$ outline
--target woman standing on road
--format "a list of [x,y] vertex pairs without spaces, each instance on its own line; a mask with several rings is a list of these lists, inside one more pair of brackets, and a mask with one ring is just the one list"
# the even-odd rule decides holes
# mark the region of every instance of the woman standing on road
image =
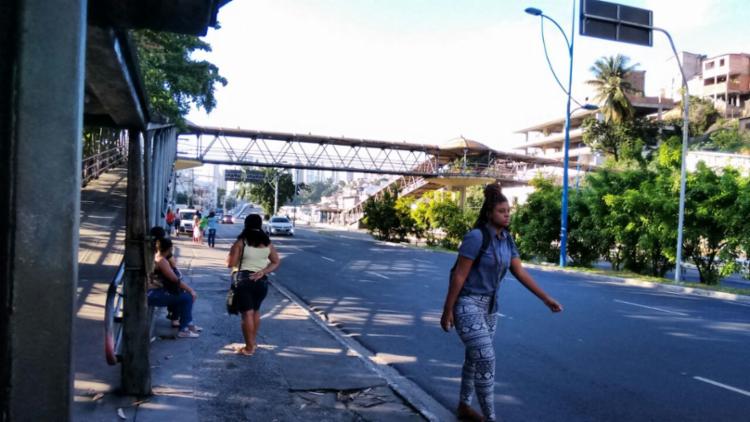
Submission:
[[[495,354],[493,341],[497,320],[497,294],[500,284],[508,269],[523,285],[540,299],[553,313],[562,311],[562,306],[543,291],[523,267],[515,244],[508,229],[510,218],[510,205],[497,184],[491,184],[484,189],[484,200],[475,228],[466,234],[459,249],[457,262],[451,278],[440,325],[447,332],[455,325],[458,334],[466,348],[461,380],[460,399],[457,411],[458,418],[480,421],[495,421],[494,396]],[[471,408],[471,399],[476,392],[483,416]]]
[[267,275],[279,267],[280,259],[276,250],[269,238],[262,230],[262,218],[256,214],[251,214],[246,217],[243,230],[231,248],[227,261],[227,266],[232,268],[232,279],[236,284],[234,300],[241,315],[241,326],[245,345],[236,351],[244,355],[249,356],[253,354],[257,347],[256,337],[260,326],[260,306],[267,294],[268,286]]

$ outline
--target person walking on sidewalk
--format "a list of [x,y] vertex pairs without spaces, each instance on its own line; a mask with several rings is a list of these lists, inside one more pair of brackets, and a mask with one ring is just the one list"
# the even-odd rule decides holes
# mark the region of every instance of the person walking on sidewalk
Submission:
[[262,231],[262,217],[256,214],[251,214],[246,217],[243,230],[231,248],[227,260],[227,266],[232,268],[232,279],[236,284],[234,299],[241,316],[241,327],[245,343],[237,352],[250,357],[257,348],[257,334],[260,327],[260,306],[267,294],[268,286],[267,275],[279,267],[280,263],[280,258],[268,235]]
[[169,207],[167,211],[165,220],[167,225],[167,230],[170,234],[171,236],[173,228],[175,220],[175,215],[173,211],[172,212],[171,207]]
[[179,331],[177,337],[182,338],[197,338],[201,329],[194,324],[192,316],[192,306],[197,297],[196,292],[176,275],[172,268],[167,257],[172,254],[172,241],[166,238],[156,240],[157,249],[154,258],[154,269],[149,278],[149,287],[147,298],[149,306],[172,306],[179,315]]
[[175,212],[174,226],[175,230],[175,237],[179,237],[181,223],[180,210],[178,207]]
[[[529,290],[541,300],[553,312],[561,312],[564,308],[541,289],[523,267],[514,241],[508,229],[510,218],[510,206],[499,185],[491,184],[484,189],[484,199],[475,228],[466,234],[459,248],[457,261],[452,273],[441,319],[441,327],[447,332],[455,325],[458,334],[466,349],[461,380],[460,397],[457,414],[462,419],[481,421],[495,421],[494,397],[495,355],[493,340],[497,322],[497,295],[500,284],[508,269]],[[476,394],[482,411],[482,415],[471,408],[472,395]]]
[[214,211],[211,211],[208,216],[207,219],[208,243],[208,247],[215,248],[215,243],[216,233],[218,226],[216,215]]

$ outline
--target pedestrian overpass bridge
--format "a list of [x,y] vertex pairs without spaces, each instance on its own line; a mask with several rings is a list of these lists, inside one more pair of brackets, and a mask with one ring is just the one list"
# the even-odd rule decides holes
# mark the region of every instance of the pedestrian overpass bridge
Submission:
[[[213,164],[368,173],[401,176],[382,190],[397,188],[402,196],[420,196],[425,192],[448,186],[462,190],[467,186],[495,182],[507,187],[526,185],[538,173],[548,177],[561,177],[562,161],[496,150],[478,142],[461,137],[440,145],[376,140],[230,128],[208,127],[188,124],[178,138],[177,152],[178,168],[192,165]],[[341,223],[352,223],[361,219],[363,203],[341,213]]]

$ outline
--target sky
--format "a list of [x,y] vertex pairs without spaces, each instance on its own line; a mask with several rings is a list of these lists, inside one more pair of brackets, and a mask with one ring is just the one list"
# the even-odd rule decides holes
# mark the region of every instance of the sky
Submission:
[[[203,125],[433,144],[437,145],[461,135],[501,150],[509,150],[521,140],[515,130],[564,116],[566,96],[556,83],[545,61],[540,33],[540,18],[524,14],[525,7],[539,7],[570,34],[574,3],[578,8],[578,1],[454,0],[233,0],[219,11],[220,30],[211,30],[205,38],[214,50],[199,56],[214,62],[229,82],[226,87],[217,86],[218,105],[210,115],[194,110],[187,118]],[[678,49],[712,56],[733,52],[750,52],[750,11],[745,0],[622,0],[621,4],[653,10],[654,25],[670,31]],[[646,95],[658,95],[660,88],[678,72],[666,36],[655,32],[653,47],[635,46],[579,36],[576,22],[572,96],[582,102],[592,94],[584,82],[592,77],[589,69],[597,58],[622,53],[646,72]],[[545,33],[552,62],[561,80],[567,81],[568,57],[563,36],[553,27],[545,23]]]

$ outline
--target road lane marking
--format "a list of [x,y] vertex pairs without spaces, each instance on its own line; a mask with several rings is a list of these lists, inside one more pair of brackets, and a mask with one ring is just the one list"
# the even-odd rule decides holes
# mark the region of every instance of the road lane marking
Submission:
[[658,311],[677,315],[682,316],[689,316],[688,314],[672,311],[654,307],[643,305],[625,301],[614,299],[615,302],[626,304],[633,306],[649,309]]
[[431,264],[431,262],[426,260],[418,259],[413,259],[413,261],[427,264]]
[[321,258],[331,262],[335,262],[335,260],[324,256],[321,256]]
[[750,397],[750,392],[722,383],[698,376],[694,376],[693,378],[700,381],[722,388],[726,389],[730,391]]
[[388,277],[383,275],[376,272],[370,271],[366,271],[366,273],[379,277],[385,279],[391,279]]

